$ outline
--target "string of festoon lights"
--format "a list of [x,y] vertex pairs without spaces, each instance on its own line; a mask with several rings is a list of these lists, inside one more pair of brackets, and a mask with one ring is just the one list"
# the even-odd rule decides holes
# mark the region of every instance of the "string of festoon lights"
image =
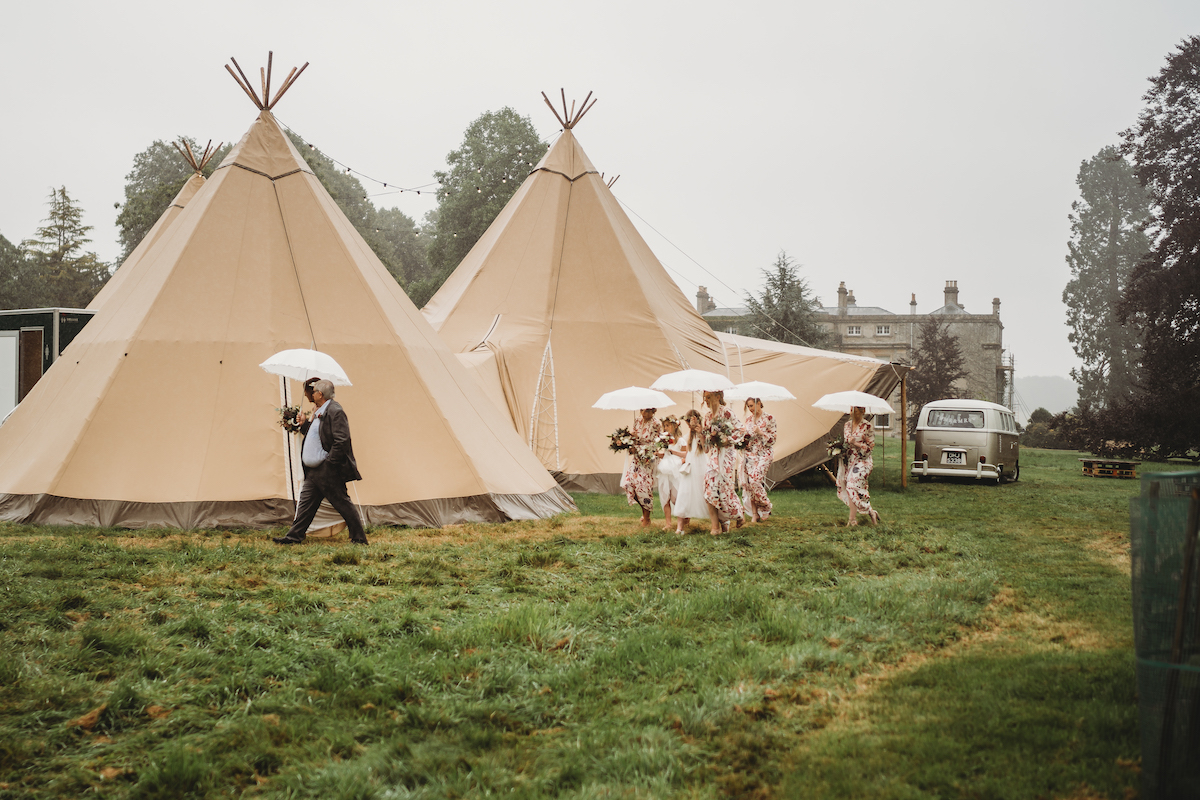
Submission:
[[[344,162],[319,149],[276,116],[278,122],[312,151],[324,157],[338,167],[338,171],[378,185],[387,191],[363,194],[362,198],[365,202],[371,198],[389,195],[407,193],[434,198],[440,200],[450,195],[451,191],[441,179],[421,185],[404,186],[392,181],[384,181],[354,169]],[[493,160],[476,168],[475,172],[481,175],[484,169],[493,166],[499,159]],[[533,158],[535,154],[518,150],[517,157],[522,159]],[[510,179],[516,181],[516,177],[505,173],[502,177],[501,183],[506,184]],[[538,143],[548,150],[557,134],[551,140]],[[477,184],[471,186],[477,193],[482,194],[483,187]],[[531,160],[525,160],[526,165],[532,169],[536,162]],[[414,232],[418,238],[423,234],[417,227]],[[425,234],[436,238],[434,233]],[[451,234],[457,239],[457,233]]]

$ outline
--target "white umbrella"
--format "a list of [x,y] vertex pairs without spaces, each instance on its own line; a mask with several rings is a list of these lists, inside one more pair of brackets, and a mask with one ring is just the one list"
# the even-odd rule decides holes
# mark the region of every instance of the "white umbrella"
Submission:
[[849,413],[852,407],[863,407],[867,413],[876,414],[890,414],[895,413],[893,409],[884,398],[858,391],[843,391],[824,395],[812,405],[816,408],[829,411]]
[[677,404],[661,391],[632,386],[626,388],[606,393],[594,404],[593,408],[608,410],[638,410],[650,408],[664,408]]
[[315,377],[330,380],[334,385],[351,386],[351,382],[341,366],[330,356],[319,351],[308,349],[290,349],[275,354],[259,365],[267,372],[300,381]]
[[694,369],[687,369],[662,375],[651,385],[651,389],[679,392],[718,391],[726,391],[734,388],[735,384],[726,377],[717,373]]
[[752,381],[740,384],[724,394],[727,400],[743,400],[754,397],[764,401],[780,401],[797,399],[791,392],[782,386],[760,381]]

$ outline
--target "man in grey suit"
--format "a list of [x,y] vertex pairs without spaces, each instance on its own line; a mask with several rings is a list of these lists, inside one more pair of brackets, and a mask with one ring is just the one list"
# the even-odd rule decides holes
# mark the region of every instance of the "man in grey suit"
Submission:
[[335,388],[329,380],[319,380],[312,384],[312,398],[316,409],[300,428],[303,435],[302,457],[304,479],[295,519],[287,534],[272,541],[284,545],[298,544],[303,541],[323,498],[345,519],[352,543],[368,544],[357,509],[350,500],[346,488],[346,482],[362,480],[353,453],[348,419],[341,405],[333,399]]

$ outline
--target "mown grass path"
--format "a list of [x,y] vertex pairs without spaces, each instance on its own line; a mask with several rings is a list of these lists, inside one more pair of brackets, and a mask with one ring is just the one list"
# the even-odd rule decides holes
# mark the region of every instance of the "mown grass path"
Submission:
[[721,538],[641,530],[623,498],[580,496],[581,514],[547,521],[426,531],[376,530],[368,550],[321,542],[279,549],[261,532],[140,532],[0,526],[0,797],[292,797],[351,798],[511,796],[526,797],[1123,797],[1137,786],[1137,740],[1128,580],[1128,504],[1136,483],[1082,478],[1073,455],[1028,450],[1016,485],[916,484],[901,495],[892,452],[887,487],[874,487],[882,526],[845,528],[843,506],[819,483],[774,493],[777,515],[765,524]]

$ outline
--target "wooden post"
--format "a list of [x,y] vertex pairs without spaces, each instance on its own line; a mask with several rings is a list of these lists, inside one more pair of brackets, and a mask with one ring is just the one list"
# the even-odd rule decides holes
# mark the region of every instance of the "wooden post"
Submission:
[[901,489],[906,489],[908,485],[908,454],[907,440],[908,436],[907,425],[907,397],[906,384],[908,372],[906,371],[901,380],[900,410],[901,466]]

